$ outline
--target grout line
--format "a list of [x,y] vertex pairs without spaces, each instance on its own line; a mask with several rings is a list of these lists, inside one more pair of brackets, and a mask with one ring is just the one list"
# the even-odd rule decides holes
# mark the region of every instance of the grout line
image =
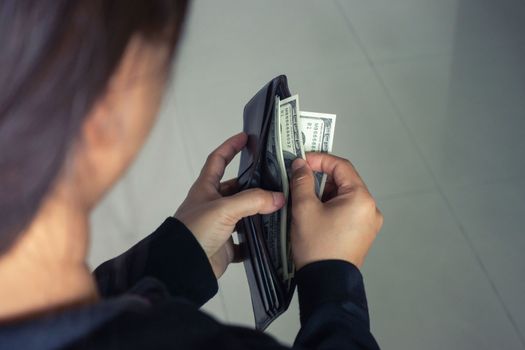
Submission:
[[180,126],[183,125],[179,119],[177,114],[177,110],[175,107],[174,112],[174,116],[171,122],[173,128],[177,134],[176,137],[180,138],[184,156],[184,161],[191,174],[196,178],[198,173],[197,174],[194,168],[189,157],[189,149],[187,145],[187,140],[185,136],[185,133]]
[[[478,182],[455,186],[454,189],[456,190],[463,191],[472,189],[473,187],[484,186],[490,186],[502,184],[515,183],[521,180],[525,180],[525,177],[521,175],[516,175],[518,176],[513,176],[502,178],[491,179]],[[434,186],[430,186],[425,188],[410,190],[402,192],[396,192],[388,194],[375,196],[372,190],[373,197],[378,200],[388,200],[406,197],[410,197],[415,196],[437,192],[439,191],[438,187]]]
[[495,178],[482,180],[477,182],[472,182],[470,183],[457,185],[452,188],[458,190],[469,190],[475,187],[499,185],[500,184],[516,183],[525,179],[525,174],[515,175],[504,177]]
[[223,315],[227,322],[231,322],[231,321],[228,309],[227,309],[224,295],[223,291],[223,287],[222,284],[224,283],[219,280],[217,280],[219,288],[218,291],[220,303],[223,310]]
[[[453,52],[454,47],[444,49],[441,51],[418,53],[408,55],[404,56],[390,57],[379,57],[373,58],[366,54],[370,60],[376,65],[393,64],[401,62],[405,62],[420,61],[423,59],[431,60],[447,58],[451,57]],[[502,50],[513,48],[515,47],[508,44],[500,44],[489,47],[474,48],[468,49],[464,49],[464,54],[468,57],[476,57],[483,54],[487,51]],[[516,46],[521,48],[521,45]],[[364,50],[364,44],[362,48]]]
[[386,201],[394,199],[410,197],[428,194],[435,193],[439,190],[436,187],[432,186],[433,187],[428,187],[420,189],[416,189],[403,192],[393,193],[380,196],[373,196],[376,200],[381,201],[387,200]]
[[338,7],[340,12],[344,18],[349,30],[356,40],[357,45],[363,52],[377,80],[384,92],[395,113],[405,130],[414,148],[430,175],[440,196],[444,201],[461,234],[467,243],[486,278],[489,284],[518,337],[525,349],[525,337],[521,332],[509,309],[505,303],[494,281],[491,279],[488,271],[480,256],[476,250],[472,241],[466,231],[461,221],[444,192],[442,187],[418,144],[415,139],[414,135],[403,118],[403,114],[398,107],[377,68],[367,51],[365,46],[340,3],[338,0],[334,0]]
[[489,283],[491,288],[496,296],[502,307],[504,312],[508,318],[513,327],[517,334],[519,339],[524,347],[525,349],[525,338],[521,332],[519,327],[513,317],[512,314],[504,301],[502,296],[499,291],[498,287],[492,279],[485,265],[480,256],[477,252],[474,245],[462,223],[461,220],[454,209],[447,196],[443,192],[440,187],[439,192],[460,231],[473,253],[475,258],[480,266],[487,279]]

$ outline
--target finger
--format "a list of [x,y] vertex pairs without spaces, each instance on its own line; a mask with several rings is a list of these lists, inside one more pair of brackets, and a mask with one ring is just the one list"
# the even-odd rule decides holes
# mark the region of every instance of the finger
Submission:
[[213,186],[218,192],[220,180],[222,179],[226,167],[240,150],[244,147],[247,141],[247,137],[246,133],[242,132],[229,138],[208,156],[199,176],[198,182]]
[[218,192],[223,196],[229,196],[234,194],[238,192],[239,186],[238,181],[237,183],[237,178],[233,178],[226,181],[220,183]]
[[315,192],[315,181],[314,177],[313,172],[304,159],[298,158],[292,164],[292,181],[291,188],[292,202],[297,203],[309,200],[316,200],[318,199]]
[[257,214],[269,214],[281,208],[284,204],[284,195],[280,192],[275,192],[267,191],[257,188],[242,191],[229,197],[223,197],[220,201],[221,211],[226,219],[233,220],[229,224],[233,225],[242,218],[245,217]]
[[366,187],[364,183],[351,162],[346,159],[335,156],[327,153],[312,152],[306,154],[307,161],[312,170],[323,172],[330,175],[338,189],[338,194],[349,192],[356,186],[361,186]]

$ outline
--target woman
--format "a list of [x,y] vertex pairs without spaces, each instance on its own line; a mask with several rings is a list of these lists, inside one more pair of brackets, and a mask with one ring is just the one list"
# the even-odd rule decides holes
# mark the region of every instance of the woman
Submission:
[[[238,192],[234,180],[220,183],[225,167],[245,145],[247,136],[242,133],[230,138],[211,153],[182,206],[153,233],[124,254],[103,264],[92,275],[86,264],[89,235],[89,213],[126,169],[142,145],[153,123],[161,98],[186,9],[186,0],[3,0],[0,4],[0,188],[0,349],[118,349],[284,348],[271,337],[253,330],[223,325],[199,311],[199,307],[217,292],[217,281],[234,257],[231,234],[237,221],[246,216],[278,210],[284,203],[283,194],[254,189]],[[364,184],[348,160],[329,155],[309,154],[306,161],[295,161],[291,192],[294,202],[292,235],[302,326],[294,347],[309,349],[378,348],[369,330],[367,308],[362,279],[358,269],[382,224],[382,217]],[[326,198],[321,203],[314,194],[312,170],[329,173]]]

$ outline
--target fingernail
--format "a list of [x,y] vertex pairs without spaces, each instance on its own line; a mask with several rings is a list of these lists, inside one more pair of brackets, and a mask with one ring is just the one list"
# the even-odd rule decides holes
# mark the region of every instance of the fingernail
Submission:
[[298,158],[294,160],[292,164],[292,170],[295,171],[300,168],[304,166],[306,164],[305,160],[301,158]]
[[272,192],[273,200],[273,202],[274,206],[278,207],[282,207],[282,206],[284,203],[284,197],[283,193],[279,192]]

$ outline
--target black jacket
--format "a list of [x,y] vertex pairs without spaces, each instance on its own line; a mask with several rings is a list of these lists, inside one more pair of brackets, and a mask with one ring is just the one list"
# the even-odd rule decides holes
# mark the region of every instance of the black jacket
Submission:
[[[67,310],[27,321],[0,326],[0,349],[126,349],[287,349],[267,334],[252,329],[221,324],[198,308],[216,294],[218,285],[208,260],[192,233],[180,221],[169,217],[155,232],[118,257],[102,264],[94,272],[103,301],[96,304]],[[296,272],[300,309],[301,329],[294,343],[293,349],[377,349],[378,345],[369,331],[369,319],[365,294],[361,274],[355,266],[344,261],[332,260],[309,264]]]

